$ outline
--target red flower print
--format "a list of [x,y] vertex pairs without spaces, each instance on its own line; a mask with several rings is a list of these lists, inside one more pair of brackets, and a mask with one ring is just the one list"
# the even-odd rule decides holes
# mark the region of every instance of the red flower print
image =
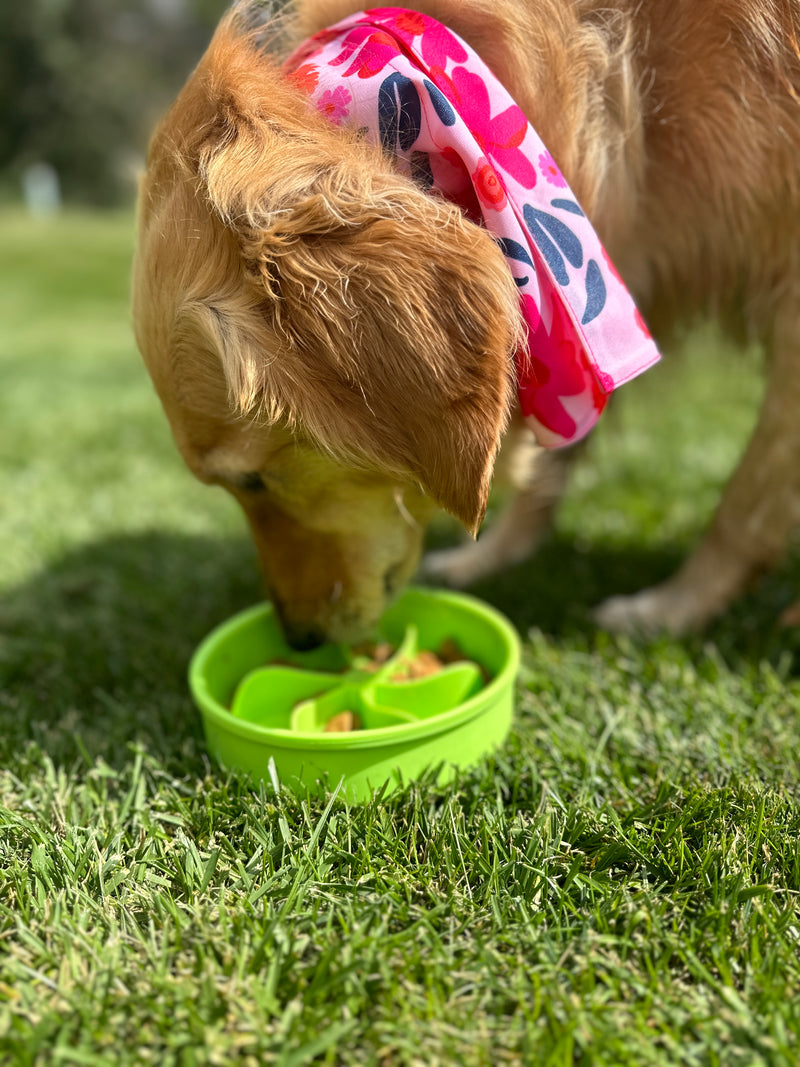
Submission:
[[426,25],[426,21],[424,16],[416,12],[406,10],[395,16],[395,24],[396,28],[405,34],[416,36],[420,35],[425,31]]
[[319,74],[318,68],[311,64],[305,64],[288,75],[288,79],[301,90],[310,95],[313,93],[317,85]]
[[540,169],[548,182],[556,187],[563,188],[568,185],[554,159],[548,151],[540,155],[538,161]]
[[470,72],[464,66],[453,69],[451,85],[439,85],[443,92],[455,93],[454,103],[458,106],[464,106],[469,116],[470,128],[481,148],[492,161],[525,188],[529,189],[535,186],[537,178],[535,169],[520,147],[526,136],[528,125],[524,113],[515,104],[493,117],[491,115],[491,102],[488,90],[483,78]]
[[317,109],[336,125],[340,125],[343,120],[347,118],[350,112],[349,106],[352,101],[352,96],[344,86],[337,86],[332,90],[326,90],[322,93],[317,102]]
[[472,180],[479,199],[484,206],[497,210],[501,210],[507,202],[506,193],[494,169],[486,160],[482,160],[472,176]]

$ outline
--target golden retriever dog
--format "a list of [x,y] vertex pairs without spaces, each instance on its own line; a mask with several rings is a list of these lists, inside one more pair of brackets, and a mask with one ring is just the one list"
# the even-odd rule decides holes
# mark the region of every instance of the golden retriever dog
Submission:
[[[223,20],[207,52],[153,136],[141,189],[132,299],[137,340],[185,461],[200,480],[222,485],[239,500],[250,524],[266,580],[290,640],[298,647],[363,638],[418,565],[424,527],[439,506],[458,518],[472,535],[481,526],[500,442],[534,461],[503,460],[515,479],[517,496],[484,538],[430,560],[429,573],[462,585],[528,554],[562,490],[564,453],[535,450],[515,411],[513,357],[521,338],[520,299],[495,239],[452,204],[421,189],[357,131],[326,120],[281,68],[282,57],[301,40],[361,8],[349,0],[299,0],[278,26],[262,25],[258,3],[239,3]],[[800,505],[800,201],[799,0],[422,0],[416,7],[469,42],[507,89],[548,146],[659,340],[680,318],[711,312],[732,335],[761,338],[768,352],[768,380],[758,425],[703,540],[674,577],[653,589],[602,604],[597,617],[609,628],[687,631],[707,623],[784,551]]]

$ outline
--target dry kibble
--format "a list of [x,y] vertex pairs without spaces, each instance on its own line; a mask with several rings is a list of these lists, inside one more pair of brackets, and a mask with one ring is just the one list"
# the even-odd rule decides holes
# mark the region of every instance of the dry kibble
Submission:
[[362,728],[362,724],[358,715],[349,710],[343,710],[329,720],[325,725],[324,732],[334,733],[345,732],[353,732]]
[[447,664],[462,661],[466,658],[464,653],[452,638],[447,638],[441,644],[436,653],[443,664]]
[[361,655],[367,657],[368,661],[362,665],[362,669],[370,673],[374,673],[391,658],[395,650],[393,646],[387,642],[374,643],[376,644],[371,643],[355,646],[353,650],[357,655]]
[[394,647],[388,643],[381,643],[374,646],[370,651],[370,660],[365,666],[366,670],[373,673],[389,660],[394,653]]
[[436,654],[431,651],[422,650],[410,661],[411,676],[417,678],[427,677],[440,671],[443,665],[442,662]]
[[422,650],[412,658],[402,662],[393,676],[393,680],[418,680],[436,674],[442,669],[443,663],[434,652]]

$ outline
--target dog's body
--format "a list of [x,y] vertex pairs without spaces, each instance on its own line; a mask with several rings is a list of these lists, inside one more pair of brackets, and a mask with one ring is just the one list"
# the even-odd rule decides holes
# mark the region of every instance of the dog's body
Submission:
[[[244,5],[227,20],[153,140],[142,196],[134,291],[136,335],[184,456],[199,478],[224,484],[239,498],[249,518],[267,578],[292,640],[357,639],[416,567],[423,526],[438,503],[475,531],[482,520],[498,442],[517,440],[509,369],[520,331],[518,299],[502,255],[486,232],[394,171],[390,160],[321,117],[244,32],[253,11]],[[723,609],[755,573],[777,560],[786,544],[800,505],[800,278],[795,265],[800,220],[799,0],[649,0],[428,0],[416,6],[469,42],[509,90],[558,162],[658,337],[679,319],[710,310],[730,331],[761,339],[769,351],[769,377],[759,425],[703,542],[677,575],[663,586],[604,604],[600,620],[613,627],[697,628]],[[561,491],[563,456],[539,452],[532,481],[481,542],[432,561],[432,572],[462,583],[526,554]],[[345,0],[300,0],[291,32],[299,40],[359,8]]]

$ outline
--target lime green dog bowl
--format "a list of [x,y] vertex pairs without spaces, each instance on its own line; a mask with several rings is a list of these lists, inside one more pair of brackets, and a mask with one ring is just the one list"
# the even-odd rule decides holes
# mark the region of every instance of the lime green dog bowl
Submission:
[[[519,638],[504,616],[475,598],[449,592],[409,588],[384,615],[380,624],[380,639],[394,650],[379,667],[365,655],[340,645],[326,645],[309,652],[296,652],[287,645],[272,606],[264,603],[240,613],[212,631],[199,646],[189,666],[189,687],[202,715],[208,749],[222,764],[265,779],[275,776],[295,790],[326,783],[331,789],[341,782],[344,795],[353,802],[367,799],[375,788],[410,780],[428,767],[441,764],[442,781],[502,743],[512,722],[514,684],[519,664]],[[455,644],[460,657],[427,677],[409,677],[407,667],[422,650],[434,651]],[[326,732],[326,726],[345,711],[357,716],[361,728],[348,732]]]

